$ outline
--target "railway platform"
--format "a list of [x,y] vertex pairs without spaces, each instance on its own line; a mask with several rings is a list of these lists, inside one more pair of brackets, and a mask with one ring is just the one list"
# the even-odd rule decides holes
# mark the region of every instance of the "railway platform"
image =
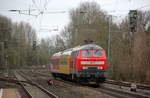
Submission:
[[0,98],[21,98],[21,96],[17,89],[13,88],[8,88],[6,89],[0,89]]

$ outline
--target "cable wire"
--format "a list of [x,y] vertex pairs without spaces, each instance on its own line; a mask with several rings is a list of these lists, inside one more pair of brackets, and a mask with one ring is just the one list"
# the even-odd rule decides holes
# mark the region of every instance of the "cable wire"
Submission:
[[136,10],[142,9],[148,7],[150,7],[150,4],[149,4],[142,6]]

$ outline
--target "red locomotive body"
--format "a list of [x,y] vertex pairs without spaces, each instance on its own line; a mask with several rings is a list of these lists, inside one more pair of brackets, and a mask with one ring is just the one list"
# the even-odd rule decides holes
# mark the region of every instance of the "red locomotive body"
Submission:
[[[106,64],[106,57],[105,50],[98,46],[99,45],[92,44],[88,44],[86,45],[80,46],[73,48],[54,54],[51,59],[52,63],[52,69],[51,71],[53,76],[56,77],[69,78],[73,80],[76,80],[85,82],[89,82],[93,81],[97,83],[102,82],[104,82],[105,78]],[[56,62],[54,62],[54,59],[56,55],[58,56]]]

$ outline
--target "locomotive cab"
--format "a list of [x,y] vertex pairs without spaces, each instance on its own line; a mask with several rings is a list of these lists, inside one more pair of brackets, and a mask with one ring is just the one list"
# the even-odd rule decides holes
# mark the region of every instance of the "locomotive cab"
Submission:
[[79,80],[88,81],[104,82],[105,81],[105,77],[106,63],[106,57],[105,50],[92,44],[93,45],[89,44],[91,45],[87,45],[78,50],[79,51],[72,52],[72,56],[74,56],[73,61],[73,66],[75,67],[73,72],[76,72],[74,73]]

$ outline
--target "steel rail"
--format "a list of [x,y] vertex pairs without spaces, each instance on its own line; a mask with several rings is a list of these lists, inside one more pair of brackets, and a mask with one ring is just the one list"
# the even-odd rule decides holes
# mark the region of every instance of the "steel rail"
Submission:
[[46,89],[40,85],[31,80],[25,76],[23,72],[21,72],[23,73],[19,72],[22,77],[26,79],[26,80],[30,82],[40,89],[42,91],[48,95],[52,98],[60,98],[58,96],[50,92]]
[[[12,79],[8,79],[10,80],[6,79],[6,81],[4,78],[4,81],[11,82],[12,84],[12,82],[20,85],[28,96],[29,98],[33,98],[33,97],[25,87],[24,84],[25,83],[31,84],[29,82],[16,80]],[[18,79],[15,74],[14,75],[16,79]]]
[[[124,91],[117,89],[113,88],[115,89],[106,87],[105,88],[102,84],[101,87],[97,88],[90,87],[92,89],[96,89],[94,90],[100,91],[107,94],[122,98],[130,98],[128,97],[135,98],[150,98],[150,96],[145,95],[136,93],[137,92]],[[104,82],[110,84],[115,85],[129,87],[131,86],[131,82],[130,84],[127,82],[120,82],[112,80],[107,80]],[[75,85],[80,86],[82,85],[77,85],[77,84],[70,81],[61,80],[57,80],[62,82],[69,83],[71,85]],[[46,77],[49,76],[51,76],[46,74],[40,73],[39,72],[34,74],[38,74]],[[137,86],[140,86],[138,88],[139,90],[141,86],[142,87],[147,90],[149,90],[147,86],[139,85]],[[90,86],[86,86],[88,87]],[[147,88],[144,88],[145,87]]]
[[92,88],[98,91],[100,91],[107,94],[115,96],[121,98],[150,98],[150,96],[145,95],[136,93],[137,92],[133,92],[125,91],[113,88],[104,87],[101,87],[97,88]]
[[34,98],[24,86],[25,85],[21,82],[19,83],[26,93],[29,97],[30,98]]
[[[105,83],[110,84],[116,85],[120,86],[131,87],[131,84],[133,83],[129,82],[120,81],[110,80],[106,80]],[[141,84],[135,83],[137,87],[137,89],[150,90],[150,85]]]

